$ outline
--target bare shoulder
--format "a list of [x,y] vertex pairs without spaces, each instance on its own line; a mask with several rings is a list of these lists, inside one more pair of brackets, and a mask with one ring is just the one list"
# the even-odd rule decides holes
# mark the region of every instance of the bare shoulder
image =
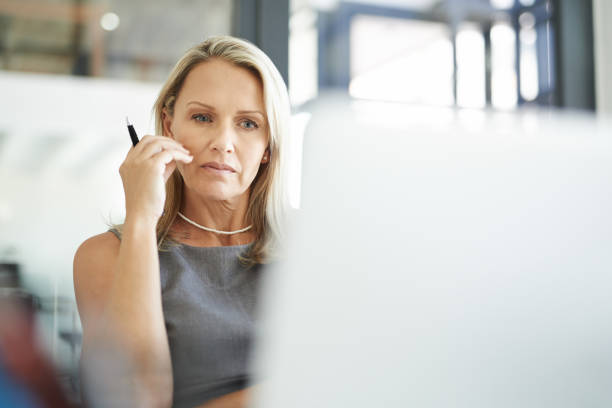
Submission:
[[73,279],[77,304],[83,325],[84,331],[88,321],[99,313],[105,304],[112,283],[113,271],[119,252],[120,240],[111,232],[105,232],[85,240],[76,251],[73,264]]
[[77,250],[75,256],[75,261],[86,262],[93,258],[97,258],[101,256],[107,256],[113,253],[118,253],[120,242],[118,238],[112,232],[108,231],[107,232],[90,237],[81,244]]

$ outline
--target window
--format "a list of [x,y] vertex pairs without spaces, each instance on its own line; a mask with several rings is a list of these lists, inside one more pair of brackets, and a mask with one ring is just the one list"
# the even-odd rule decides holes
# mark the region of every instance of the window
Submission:
[[356,15],[351,19],[350,36],[350,79],[349,91],[351,95],[358,98],[421,103],[446,106],[453,105],[453,50],[448,27],[442,23],[362,15]]

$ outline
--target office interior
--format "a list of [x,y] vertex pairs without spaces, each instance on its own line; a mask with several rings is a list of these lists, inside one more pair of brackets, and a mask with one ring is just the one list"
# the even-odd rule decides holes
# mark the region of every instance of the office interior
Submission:
[[[314,103],[329,93],[343,93],[351,100],[389,102],[442,111],[466,121],[466,126],[477,126],[486,115],[522,112],[577,111],[605,119],[612,114],[612,52],[611,3],[605,0],[161,0],[153,2],[142,0],[1,0],[0,5],[0,181],[0,293],[4,296],[18,294],[32,304],[42,344],[56,368],[57,376],[72,402],[79,404],[78,364],[82,336],[72,282],[72,262],[75,250],[84,239],[107,230],[109,224],[121,222],[124,213],[122,184],[117,170],[130,147],[124,120],[128,116],[142,134],[153,132],[151,108],[162,83],[182,52],[210,35],[237,35],[256,44],[270,56],[287,82],[292,107],[296,157],[300,157],[299,142]],[[300,206],[299,167],[291,172],[291,200],[294,207]]]

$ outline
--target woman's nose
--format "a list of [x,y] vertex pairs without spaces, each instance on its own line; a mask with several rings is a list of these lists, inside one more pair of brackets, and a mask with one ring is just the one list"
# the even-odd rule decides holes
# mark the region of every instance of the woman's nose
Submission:
[[234,153],[234,131],[232,125],[223,125],[216,134],[212,142],[211,146],[212,150],[220,152],[229,153]]

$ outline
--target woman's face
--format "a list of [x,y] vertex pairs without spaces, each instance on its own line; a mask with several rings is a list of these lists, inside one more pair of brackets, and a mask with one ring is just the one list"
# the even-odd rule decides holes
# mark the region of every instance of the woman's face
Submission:
[[177,162],[177,167],[183,177],[187,188],[195,192],[202,198],[206,199],[230,201],[240,198],[248,198],[249,188],[257,173],[261,164],[268,162],[268,126],[263,97],[263,90],[260,81],[252,72],[221,59],[213,58],[194,67],[187,76],[175,102],[174,114],[171,118],[166,114],[163,121],[165,134],[175,139],[191,152],[194,158],[189,164]]

